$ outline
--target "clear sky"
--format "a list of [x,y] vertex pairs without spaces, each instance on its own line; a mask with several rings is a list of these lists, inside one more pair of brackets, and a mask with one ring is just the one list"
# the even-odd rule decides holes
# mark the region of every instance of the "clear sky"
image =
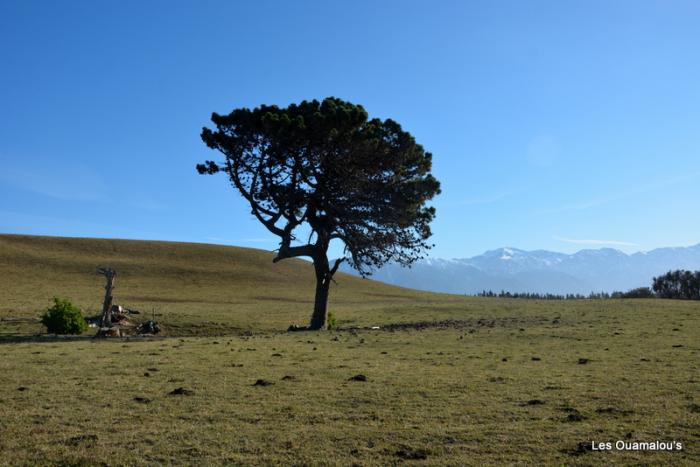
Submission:
[[224,114],[236,107],[289,103],[332,95],[364,105],[371,116],[397,119],[434,157],[434,172],[444,191],[436,200],[432,257],[466,257],[503,246],[571,252],[583,248],[609,246],[631,251],[699,243],[700,234],[700,2],[693,1],[354,1],[350,2],[306,1],[57,1],[3,0],[0,6],[0,232],[210,242],[274,249],[276,240],[259,225],[223,176],[199,176],[194,164],[217,156],[198,137],[213,111]]

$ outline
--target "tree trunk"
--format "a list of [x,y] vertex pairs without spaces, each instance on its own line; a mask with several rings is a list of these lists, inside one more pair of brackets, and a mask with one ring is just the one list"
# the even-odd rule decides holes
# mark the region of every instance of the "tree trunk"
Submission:
[[326,324],[327,306],[331,276],[328,260],[324,254],[324,258],[314,258],[314,264],[316,275],[316,287],[314,308],[309,327],[310,330],[320,330],[324,328]]
[[112,327],[111,318],[111,311],[113,299],[112,295],[112,291],[114,287],[114,278],[117,272],[109,268],[108,267],[107,269],[101,269],[98,271],[106,277],[105,294],[101,319],[100,324],[101,328]]

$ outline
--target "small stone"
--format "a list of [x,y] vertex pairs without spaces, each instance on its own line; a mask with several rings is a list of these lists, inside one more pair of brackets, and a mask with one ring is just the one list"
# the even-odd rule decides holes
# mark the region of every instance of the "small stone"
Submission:
[[269,386],[274,384],[273,382],[263,379],[259,379],[252,385],[255,386]]
[[545,404],[545,401],[538,399],[533,399],[527,401],[526,405],[541,405]]
[[359,374],[349,378],[349,381],[357,381],[364,382],[368,381],[368,379],[365,375],[361,374]]
[[429,452],[424,449],[415,449],[405,446],[400,449],[396,451],[395,455],[401,459],[410,460],[423,460],[427,459]]

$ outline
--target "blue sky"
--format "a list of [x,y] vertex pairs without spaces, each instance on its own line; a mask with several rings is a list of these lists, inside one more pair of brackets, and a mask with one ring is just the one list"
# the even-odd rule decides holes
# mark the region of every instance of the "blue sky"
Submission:
[[274,249],[276,240],[250,216],[248,208],[223,177],[197,176],[194,164],[216,157],[199,139],[212,111],[225,113],[235,108],[336,96],[365,106],[371,116],[396,119],[434,154],[434,172],[444,191],[436,200],[432,257],[465,257],[503,246],[571,252],[583,248],[614,247],[629,251],[700,243],[700,18],[698,1],[626,1],[340,2],[282,1],[70,2],[7,0],[0,3],[0,232],[57,235],[154,239],[220,243]]

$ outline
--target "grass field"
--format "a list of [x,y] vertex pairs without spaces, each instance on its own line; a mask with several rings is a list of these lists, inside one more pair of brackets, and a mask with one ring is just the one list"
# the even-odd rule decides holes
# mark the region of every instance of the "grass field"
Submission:
[[[95,266],[110,264],[118,269],[116,302],[148,310],[155,308],[170,337],[150,339],[62,339],[26,337],[41,331],[37,322],[0,321],[0,450],[4,464],[116,465],[163,464],[428,465],[697,465],[700,461],[700,304],[691,302],[651,300],[535,301],[472,298],[420,293],[341,275],[332,292],[331,308],[343,327],[381,325],[381,330],[299,333],[279,332],[292,322],[305,323],[311,306],[313,281],[309,265],[298,260],[271,265],[269,253],[208,245],[0,236],[0,318],[35,318],[54,295],[68,296],[85,309],[98,310],[102,296],[102,278],[93,273]],[[683,444],[681,452],[591,452],[589,442],[628,442],[677,441]],[[366,381],[350,380],[357,375],[366,375]],[[180,387],[186,394],[169,394]]]
[[[97,266],[110,266],[117,269],[115,303],[140,310],[150,315],[154,309],[169,336],[230,334],[245,331],[283,331],[291,324],[307,324],[313,307],[315,280],[311,264],[301,260],[286,260],[273,265],[273,253],[252,249],[201,244],[0,235],[0,319],[34,319],[51,304],[54,296],[67,297],[89,314],[97,314],[101,308],[104,292],[104,277],[96,273]],[[332,286],[329,306],[343,326],[365,326],[417,318],[446,318],[466,303],[464,297],[418,292],[338,273]],[[5,333],[41,332],[37,322],[32,327],[25,321],[5,321]]]

